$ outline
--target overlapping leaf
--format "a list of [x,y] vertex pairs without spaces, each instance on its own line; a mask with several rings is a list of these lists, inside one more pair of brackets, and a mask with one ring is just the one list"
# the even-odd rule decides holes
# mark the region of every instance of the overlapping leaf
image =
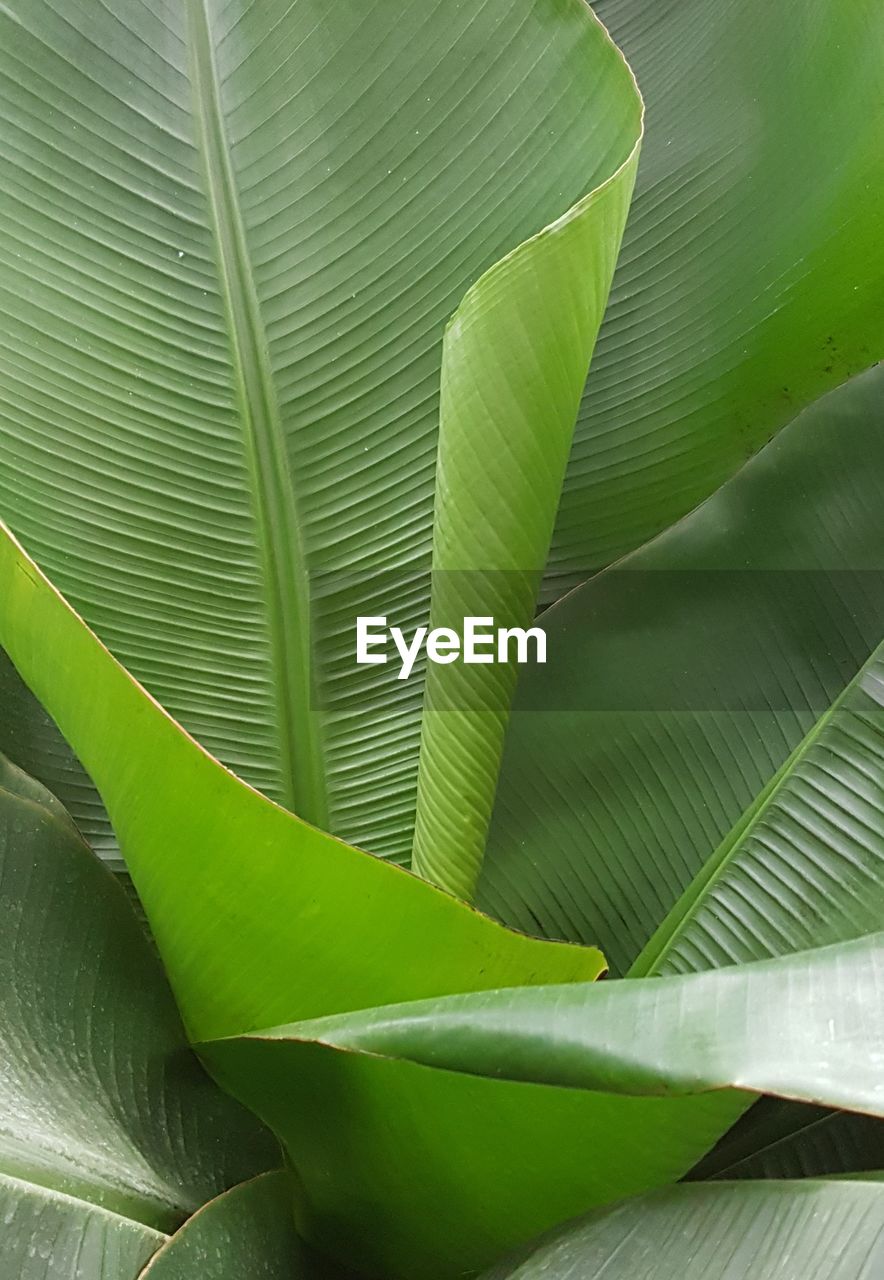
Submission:
[[138,1280],[234,1280],[314,1280],[319,1280],[319,1273],[313,1270],[295,1231],[293,1215],[294,1192],[291,1178],[283,1172],[265,1174],[225,1193],[205,1206],[158,1250]]
[[0,1271],[32,1280],[130,1280],[168,1231],[221,1190],[280,1161],[277,1144],[250,1116],[213,1086],[188,1048],[166,979],[122,889],[87,849],[57,802],[13,767],[4,765],[0,779],[0,1005],[0,1220]]
[[488,1271],[482,1280],[574,1280],[588,1276],[604,1276],[606,1280],[734,1280],[745,1275],[760,1280],[874,1280],[884,1263],[884,1189],[873,1183],[810,1181],[799,1183],[753,1184],[707,1187],[679,1187],[617,1207],[561,1229],[517,1259]]
[[[4,199],[0,256],[0,512],[112,649],[205,746],[251,783],[313,822],[380,853],[406,858],[411,844],[422,683],[353,664],[353,617],[382,614],[401,625],[426,619],[443,329],[460,301],[484,271],[608,179],[634,151],[640,103],[625,63],[582,0],[438,0],[404,9],[392,0],[191,1],[158,9],[140,0],[117,0],[83,9],[54,0],[11,0],[0,13],[0,85]],[[588,238],[563,229],[536,246],[570,243],[569,283],[585,283],[594,313],[570,377],[547,361],[550,386],[562,375],[567,422],[550,422],[549,403],[534,413],[555,435],[558,467],[577,406],[573,378],[583,379],[622,226],[624,200],[615,219],[584,209]],[[463,359],[498,365],[503,387],[509,342],[573,323],[569,309],[553,314],[562,276],[555,273],[539,286],[544,306],[507,320],[492,349]],[[500,432],[508,405],[490,401],[485,429]]]
[[199,1047],[219,1079],[283,1135],[305,1191],[302,1230],[334,1251],[340,1222],[372,1273],[454,1275],[493,1258],[495,1252],[570,1215],[574,1203],[603,1204],[679,1177],[692,1147],[699,1155],[716,1125],[723,1132],[757,1091],[884,1114],[884,1014],[879,997],[884,974],[884,934],[773,961],[674,978],[497,991],[418,1002],[307,1022]]
[[102,793],[190,1032],[200,1038],[236,1033],[275,1022],[414,997],[514,983],[595,978],[604,963],[597,950],[550,944],[513,934],[411,874],[333,839],[286,812],[230,774],[181,730],[112,657],[40,573],[8,532],[0,531],[0,641],[79,754]]
[[[599,941],[616,972],[623,972],[745,811],[884,636],[884,437],[881,413],[882,372],[873,370],[802,415],[713,499],[665,535],[573,594],[545,616],[549,655],[547,667],[532,671],[519,690],[478,901],[506,921],[553,936]],[[822,847],[794,851],[793,870],[811,888]],[[874,858],[873,835],[854,826],[844,832],[858,857]],[[831,892],[851,896],[856,882],[852,874]],[[821,898],[808,923],[825,925]],[[875,803],[868,788],[856,803]]]

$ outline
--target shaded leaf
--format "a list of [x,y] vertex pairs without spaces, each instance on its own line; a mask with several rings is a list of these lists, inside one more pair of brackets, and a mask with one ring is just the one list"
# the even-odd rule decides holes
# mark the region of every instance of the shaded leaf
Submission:
[[135,1280],[145,1262],[165,1239],[162,1234],[140,1223],[72,1197],[0,1174],[0,1264],[4,1275],[17,1280]]
[[216,1192],[279,1161],[279,1149],[270,1135],[211,1083],[187,1045],[166,978],[121,886],[83,843],[67,815],[43,788],[4,761],[0,770],[0,1126],[0,1270],[4,1275],[65,1280],[129,1280],[162,1240],[161,1232],[172,1229]]
[[290,1177],[282,1172],[267,1174],[232,1189],[203,1207],[157,1252],[143,1273],[143,1280],[241,1280],[247,1276],[251,1280],[312,1280],[316,1273],[311,1270],[295,1230],[293,1212],[293,1190]]
[[648,104],[647,132],[635,196],[609,306],[584,398],[557,526],[553,568],[580,572],[578,581],[649,539],[706,498],[803,407],[884,356],[880,310],[884,273],[884,209],[878,195],[884,181],[882,65],[884,14],[875,0],[834,5],[824,0],[740,0],[596,0],[595,9],[627,56]]
[[548,666],[531,670],[520,686],[478,898],[479,905],[520,928],[602,945],[614,971],[622,973],[739,818],[865,660],[884,634],[884,437],[881,406],[884,370],[856,380],[803,414],[735,478],[694,514],[634,556],[587,584],[543,616],[548,636]]
[[884,1122],[872,1117],[815,1106],[790,1103],[774,1098],[761,1098],[737,1123],[691,1173],[691,1179],[728,1178],[794,1178],[849,1174],[864,1174],[884,1167]]
[[875,932],[884,914],[884,713],[884,647],[883,643],[799,746],[718,849],[654,935],[629,972],[635,974],[689,972],[794,951]]
[[104,808],[90,779],[48,715],[22,682],[6,654],[0,649],[0,752],[27,774],[31,775],[48,789],[47,793],[57,797],[68,811],[91,848],[116,869],[120,866],[119,851]]
[[493,1269],[482,1280],[566,1280],[603,1275],[606,1280],[758,1280],[875,1280],[884,1261],[884,1189],[871,1183],[810,1182],[679,1187],[617,1207],[561,1229],[512,1262]]

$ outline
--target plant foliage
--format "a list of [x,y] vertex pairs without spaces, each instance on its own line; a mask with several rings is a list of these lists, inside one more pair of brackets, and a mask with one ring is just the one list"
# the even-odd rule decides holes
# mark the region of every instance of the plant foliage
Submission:
[[[744,0],[479,0],[182,0],[9,0],[0,10],[0,1005],[0,1272],[27,1280],[454,1280],[566,1280],[876,1280],[884,1263],[884,503],[880,300],[884,276],[884,14],[874,0]],[[468,614],[527,627],[541,606],[547,665],[419,665],[411,678],[353,663],[356,616],[455,629]]]

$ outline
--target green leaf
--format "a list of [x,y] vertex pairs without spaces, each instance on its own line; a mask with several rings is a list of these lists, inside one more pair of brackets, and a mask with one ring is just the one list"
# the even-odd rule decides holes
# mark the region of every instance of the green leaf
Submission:
[[654,536],[709,495],[803,407],[884,356],[879,304],[884,284],[884,151],[879,144],[884,125],[880,48],[884,37],[884,11],[877,0],[856,0],[836,5],[814,0],[740,0],[596,0],[595,8],[634,69],[648,107],[647,131],[634,201],[608,309],[583,402],[556,531],[553,569],[585,577]]
[[884,1166],[884,1121],[869,1116],[803,1104],[791,1104],[775,1098],[762,1098],[752,1107],[691,1172],[690,1179],[702,1180],[717,1178],[793,1178],[866,1173]]
[[136,1280],[144,1264],[165,1239],[162,1234],[140,1223],[72,1197],[11,1178],[0,1172],[0,1265],[3,1275],[18,1280]]
[[[402,1059],[447,1071],[621,1094],[677,1097],[714,1090],[738,1089],[816,1101],[875,1115],[884,1115],[880,1070],[884,1046],[884,1015],[875,995],[884,975],[884,934],[880,934],[776,959],[653,980],[574,983],[558,987],[524,987],[451,996],[340,1015],[251,1034],[256,1040],[315,1040],[338,1048]],[[219,1041],[207,1053],[222,1055],[227,1041]]]
[[242,1038],[214,1042],[200,1048],[214,1076],[284,1136],[302,1188],[297,1224],[304,1239],[345,1263],[355,1258],[368,1275],[445,1280],[487,1265],[511,1247],[586,1209],[670,1182],[683,1175],[745,1108],[746,1095],[727,1093],[685,1098],[631,1097],[482,1077],[320,1043],[321,1029],[307,1022],[292,1028],[292,1039]]
[[[610,177],[564,217],[492,268],[466,296],[446,332],[443,354],[430,628],[446,627],[461,635],[466,617],[483,617],[500,627],[529,627],[534,614],[538,586],[547,555],[587,364],[603,314],[633,187],[638,156],[638,120],[623,120],[625,158]],[[516,662],[496,663],[430,665],[422,725],[413,868],[466,900],[472,897],[485,846],[503,744],[503,736],[517,673]],[[602,101],[625,91],[611,62],[608,88],[599,94]]]
[[232,1189],[203,1207],[157,1252],[143,1273],[143,1280],[225,1280],[309,1280],[314,1276],[295,1230],[293,1212],[294,1192],[289,1174],[278,1172],[267,1174]]
[[[543,616],[548,638],[548,664],[532,670],[522,682],[508,740],[495,816],[478,896],[480,906],[519,928],[602,945],[615,973],[623,973],[721,841],[884,636],[884,593],[881,588],[884,493],[884,435],[880,408],[884,371],[877,370],[852,382],[798,417],[765,451],[696,512],[618,567],[598,576]],[[834,934],[817,913],[807,924],[819,942]],[[851,876],[833,895],[850,894],[856,882]]]
[[[8,319],[0,355],[0,512],[116,654],[210,751],[252,784],[312,822],[377,852],[403,859],[410,854],[422,692],[420,677],[398,682],[394,666],[361,670],[353,662],[354,616],[383,614],[405,627],[426,615],[443,330],[465,293],[485,271],[608,179],[632,153],[639,128],[640,103],[623,60],[582,0],[442,0],[407,7],[384,0],[187,1],[158,9],[121,0],[82,9],[51,0],[9,0],[0,13],[0,82],[3,86],[0,305]],[[612,245],[580,242],[569,279],[596,290],[595,262],[610,263]],[[510,261],[526,264],[574,236],[566,225]],[[465,360],[493,366],[507,353],[495,350]]]
[[[121,1257],[134,1256],[153,1232],[127,1231],[114,1215],[162,1232],[174,1227],[213,1194],[279,1161],[277,1144],[245,1112],[212,1085],[187,1046],[167,981],[120,885],[87,848],[55,801],[12,766],[5,765],[0,776],[0,871],[3,886],[0,935],[0,1171],[10,1212],[32,1223],[39,1239],[46,1224],[82,1223],[88,1237],[119,1236]],[[7,1247],[18,1249],[16,1232]]]
[[508,1264],[493,1268],[482,1280],[572,1280],[577,1277],[600,1276],[610,1280],[765,1280],[874,1280],[884,1262],[884,1188],[867,1182],[810,1181],[679,1187],[625,1204],[562,1228]]
[[689,972],[789,952],[874,932],[881,923],[884,895],[881,872],[884,865],[884,789],[881,784],[884,749],[884,643],[822,717],[719,848],[658,929],[631,969],[632,974]]
[[304,1191],[299,1224],[305,1237],[340,1255],[344,1239],[378,1274],[447,1276],[487,1264],[501,1251],[580,1211],[673,1181],[710,1145],[710,1133],[724,1133],[758,1091],[883,1114],[884,1011],[878,998],[884,976],[884,933],[878,936],[771,961],[672,978],[502,990],[420,1001],[289,1025],[198,1047],[217,1079],[261,1116],[282,1138]]
[[213,1038],[283,1021],[398,1000],[508,984],[556,982],[596,978],[604,963],[598,951],[542,942],[516,935],[402,869],[353,849],[299,820],[247,786],[206,753],[132,679],[49,584],[8,531],[0,529],[0,641],[82,759],[102,794],[189,1030],[194,1038]]
[[116,869],[120,866],[119,850],[103,805],[90,779],[51,719],[21,680],[7,655],[0,649],[0,752],[27,774],[31,775],[48,789],[46,793],[58,797],[91,848]]

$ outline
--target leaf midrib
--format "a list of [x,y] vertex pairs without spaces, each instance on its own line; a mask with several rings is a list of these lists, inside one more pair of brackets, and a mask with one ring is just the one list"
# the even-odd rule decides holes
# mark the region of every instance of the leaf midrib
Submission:
[[193,101],[223,296],[259,544],[273,678],[283,803],[305,820],[324,829],[329,825],[323,746],[316,716],[312,713],[313,695],[312,633],[308,570],[294,487],[275,390],[258,296],[252,271],[221,106],[213,44],[205,0],[188,0]]
[[826,709],[723,839],[699,873],[646,944],[627,973],[626,978],[643,978],[659,974],[660,967],[680,939],[689,923],[695,918],[711,887],[718,882],[749,834],[757,825],[786,784],[790,781],[800,763],[808,756],[840,710],[862,686],[865,675],[882,657],[884,646],[883,642],[873,649],[864,663]]

